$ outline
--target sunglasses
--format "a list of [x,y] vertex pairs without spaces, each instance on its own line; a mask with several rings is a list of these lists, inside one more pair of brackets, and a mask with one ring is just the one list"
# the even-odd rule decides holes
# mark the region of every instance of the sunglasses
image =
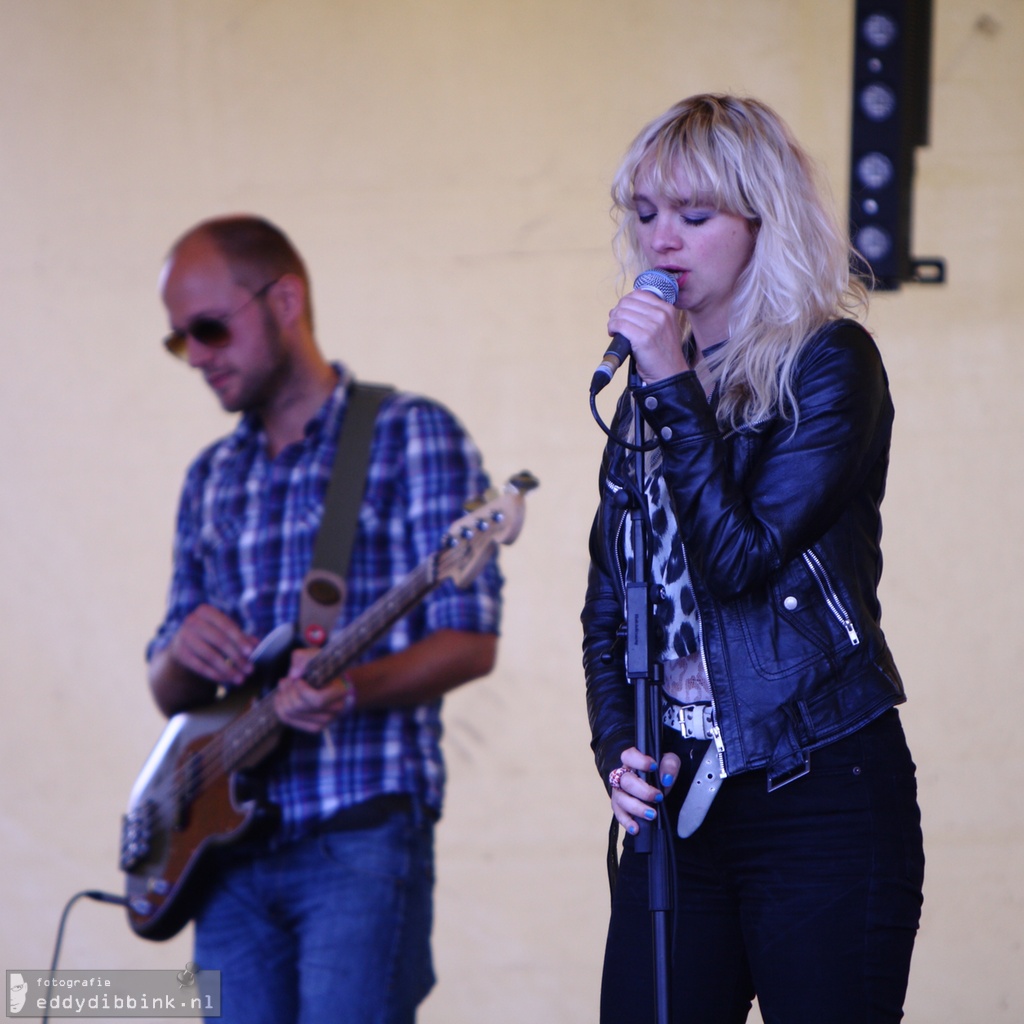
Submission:
[[199,344],[213,348],[222,348],[230,342],[232,335],[229,321],[241,312],[253,302],[263,297],[280,278],[271,281],[253,293],[238,307],[223,317],[201,316],[194,318],[186,327],[172,331],[163,340],[163,345],[170,354],[180,359],[187,358],[187,341],[190,336]]

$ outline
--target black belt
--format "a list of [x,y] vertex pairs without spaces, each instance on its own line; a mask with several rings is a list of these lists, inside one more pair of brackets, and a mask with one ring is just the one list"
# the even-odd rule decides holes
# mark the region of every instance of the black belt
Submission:
[[315,831],[320,832],[336,832],[372,828],[383,824],[394,815],[405,813],[411,813],[413,808],[413,798],[408,794],[384,794],[343,809],[317,825]]

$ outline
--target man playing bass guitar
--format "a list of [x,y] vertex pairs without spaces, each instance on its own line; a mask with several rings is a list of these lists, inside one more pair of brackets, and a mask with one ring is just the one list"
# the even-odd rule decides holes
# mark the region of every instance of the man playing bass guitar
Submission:
[[[317,688],[301,676],[310,652],[298,649],[273,684],[273,710],[284,727],[284,741],[252,774],[277,814],[275,827],[218,849],[204,872],[203,897],[195,909],[196,961],[203,970],[221,970],[223,1019],[247,1023],[327,1020],[409,1022],[433,983],[430,949],[433,873],[433,825],[441,811],[444,771],[440,748],[440,701],[446,691],[489,672],[495,662],[502,579],[493,559],[464,590],[445,582],[374,642],[357,665]],[[148,648],[149,682],[157,705],[170,716],[211,702],[251,679],[256,645],[278,626],[299,621],[302,584],[310,561],[353,377],[345,366],[325,359],[315,339],[309,279],[301,257],[279,229],[257,217],[237,216],[202,222],[177,240],[162,271],[161,293],[172,328],[165,347],[200,372],[226,412],[241,414],[234,432],[202,451],[187,472],[178,513],[167,615]],[[395,392],[384,398],[378,412],[338,627],[350,622],[418,565],[471,498],[488,487],[478,450],[448,410],[424,397]]]

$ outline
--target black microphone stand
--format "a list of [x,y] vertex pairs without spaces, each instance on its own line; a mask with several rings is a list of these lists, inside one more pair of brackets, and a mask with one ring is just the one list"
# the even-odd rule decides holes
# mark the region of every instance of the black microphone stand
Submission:
[[[626,676],[634,688],[636,748],[650,755],[657,766],[661,760],[661,727],[660,663],[651,663],[649,636],[656,594],[647,563],[648,537],[644,492],[646,450],[643,441],[643,422],[638,402],[633,398],[633,418],[634,492],[628,506],[633,553],[632,568],[626,580]],[[635,852],[648,856],[649,906],[652,917],[653,962],[657,1024],[669,1024],[671,1002],[670,955],[670,934],[674,897],[670,850],[671,836],[667,827],[666,814],[663,805],[653,822],[641,822],[635,838]],[[642,383],[630,359],[629,386],[634,395]],[[660,785],[656,768],[654,784]]]

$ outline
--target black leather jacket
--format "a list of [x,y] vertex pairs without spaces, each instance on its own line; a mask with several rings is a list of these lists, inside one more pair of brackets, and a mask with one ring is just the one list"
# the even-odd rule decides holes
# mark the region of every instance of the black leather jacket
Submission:
[[[877,588],[881,567],[879,507],[884,493],[893,413],[887,378],[876,346],[865,330],[851,320],[838,320],[822,329],[801,352],[793,384],[800,420],[772,419],[756,428],[723,435],[693,371],[635,390],[643,416],[661,442],[663,468],[687,557],[701,620],[701,646],[714,697],[723,767],[729,775],[765,767],[772,789],[806,772],[810,751],[853,732],[906,697],[881,628]],[[600,473],[601,501],[590,536],[591,565],[583,617],[584,661],[593,749],[602,778],[620,764],[621,751],[635,743],[633,688],[627,684],[621,631],[624,599],[621,540],[624,512],[614,495],[626,481],[632,455],[616,444],[607,445]],[[613,429],[632,418],[628,388],[619,403]]]

